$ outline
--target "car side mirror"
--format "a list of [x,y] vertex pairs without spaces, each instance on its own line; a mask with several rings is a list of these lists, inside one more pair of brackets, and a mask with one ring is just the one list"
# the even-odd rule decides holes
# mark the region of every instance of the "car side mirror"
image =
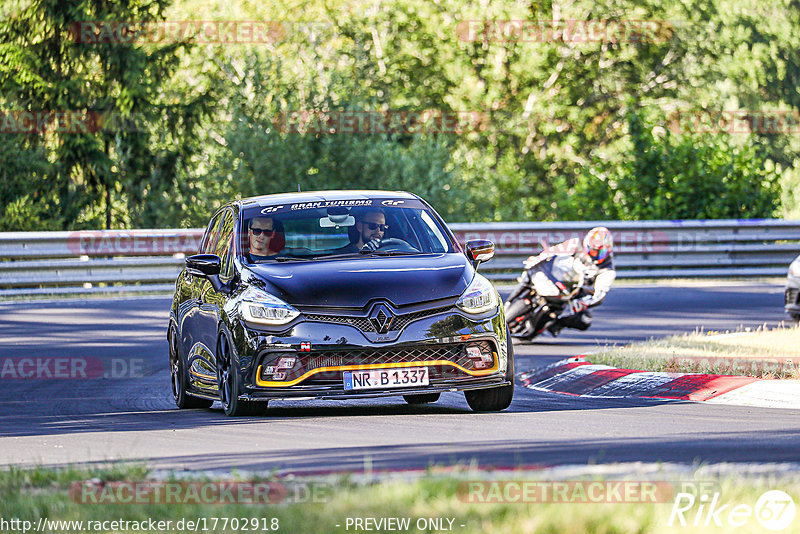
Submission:
[[188,272],[194,276],[205,278],[209,276],[219,275],[221,271],[221,260],[218,255],[210,254],[198,254],[185,258],[185,262]]
[[495,246],[493,242],[488,240],[470,240],[465,244],[466,252],[466,256],[473,262],[473,267],[477,269],[478,265],[483,262],[489,261],[493,258],[495,251]]
[[188,273],[194,276],[207,279],[211,284],[215,291],[227,294],[231,291],[230,285],[222,282],[219,277],[221,270],[221,260],[219,256],[212,254],[197,254],[186,258],[185,262]]

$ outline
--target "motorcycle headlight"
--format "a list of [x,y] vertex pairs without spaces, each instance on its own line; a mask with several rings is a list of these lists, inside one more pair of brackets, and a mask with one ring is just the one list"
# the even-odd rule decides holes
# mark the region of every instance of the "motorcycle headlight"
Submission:
[[456,304],[461,310],[471,314],[481,314],[499,307],[499,299],[496,291],[492,284],[484,277],[480,274],[476,274],[473,280],[458,300]]
[[789,268],[789,275],[795,277],[800,277],[800,257],[796,258],[791,264]]
[[243,318],[249,322],[268,325],[280,325],[288,323],[297,317],[301,313],[290,305],[278,298],[264,291],[253,288],[249,288],[244,292],[240,306]]

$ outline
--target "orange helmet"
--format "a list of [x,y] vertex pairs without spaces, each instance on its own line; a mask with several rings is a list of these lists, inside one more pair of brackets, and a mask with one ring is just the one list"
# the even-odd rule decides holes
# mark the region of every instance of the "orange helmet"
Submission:
[[597,265],[605,260],[613,251],[613,236],[607,228],[600,226],[590,230],[585,237],[583,242],[586,252]]

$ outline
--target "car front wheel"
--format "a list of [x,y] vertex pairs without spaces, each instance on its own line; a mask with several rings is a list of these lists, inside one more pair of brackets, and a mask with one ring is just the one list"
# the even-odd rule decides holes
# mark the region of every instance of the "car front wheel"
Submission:
[[506,374],[506,379],[509,380],[510,384],[498,387],[484,389],[465,391],[465,397],[469,406],[473,411],[482,412],[486,412],[501,411],[509,407],[513,399],[514,387],[514,362],[513,347],[511,341],[510,333],[507,327],[507,348],[508,362]]
[[180,353],[180,348],[176,329],[171,327],[168,339],[169,343],[169,356],[170,374],[173,397],[176,404],[179,409],[188,409],[209,408],[213,401],[192,396],[187,393],[188,383],[188,377],[185,360]]
[[239,372],[235,365],[235,356],[227,336],[223,333],[219,338],[217,350],[217,379],[220,401],[225,414],[230,417],[253,415],[266,408],[266,402],[259,403],[239,398],[243,391],[242,379]]

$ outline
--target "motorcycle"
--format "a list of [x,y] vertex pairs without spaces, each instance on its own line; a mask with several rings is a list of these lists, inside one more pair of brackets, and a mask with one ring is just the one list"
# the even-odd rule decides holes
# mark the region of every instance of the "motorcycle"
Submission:
[[555,323],[558,318],[573,313],[569,301],[593,294],[591,287],[584,287],[586,282],[592,278],[597,268],[586,254],[557,253],[545,258],[532,257],[525,261],[525,268],[518,280],[518,284],[505,303],[505,315],[512,337],[531,340]]

